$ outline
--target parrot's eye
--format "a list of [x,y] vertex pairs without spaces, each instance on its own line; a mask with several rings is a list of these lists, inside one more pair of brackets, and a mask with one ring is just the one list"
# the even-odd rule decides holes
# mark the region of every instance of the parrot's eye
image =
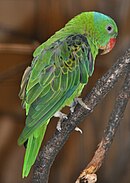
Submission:
[[107,24],[106,29],[108,32],[109,33],[111,33],[113,31],[113,27],[110,25],[108,25]]

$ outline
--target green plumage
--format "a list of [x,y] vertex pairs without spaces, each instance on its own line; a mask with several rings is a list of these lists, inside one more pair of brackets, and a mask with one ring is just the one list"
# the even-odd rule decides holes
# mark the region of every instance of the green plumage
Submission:
[[[117,27],[112,19],[104,15],[99,13],[91,12],[87,13],[85,12],[76,17],[69,22],[64,28],[59,31],[47,41],[37,48],[34,54],[34,58],[31,67],[28,67],[22,79],[20,96],[23,101],[23,106],[25,107],[27,116],[26,121],[26,125],[23,131],[18,140],[18,144],[21,145],[28,140],[25,156],[22,176],[24,177],[28,175],[31,167],[34,163],[36,158],[48,124],[50,120],[54,115],[57,111],[61,110],[64,106],[69,105],[73,102],[74,98],[79,96],[82,91],[83,87],[87,84],[89,78],[92,74],[94,70],[94,61],[100,47],[106,45],[111,37],[117,32]],[[115,30],[112,36],[105,35],[104,39],[100,36],[99,29],[97,29],[96,21],[100,22],[99,20],[107,22],[104,24],[112,23]]]

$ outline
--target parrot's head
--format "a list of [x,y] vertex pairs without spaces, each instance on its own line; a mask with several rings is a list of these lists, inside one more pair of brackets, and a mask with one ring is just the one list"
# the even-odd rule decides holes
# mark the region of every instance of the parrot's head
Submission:
[[94,25],[93,23],[94,28],[94,32],[93,32],[99,49],[103,50],[104,51],[100,54],[105,54],[111,51],[114,46],[116,42],[116,38],[118,34],[118,29],[116,24],[114,20],[108,16],[105,15],[101,13],[95,12],[94,13]]

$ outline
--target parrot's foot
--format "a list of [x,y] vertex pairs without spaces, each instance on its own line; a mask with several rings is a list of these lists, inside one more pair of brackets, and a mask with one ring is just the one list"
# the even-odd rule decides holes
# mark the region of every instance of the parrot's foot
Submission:
[[70,108],[71,114],[74,113],[75,105],[76,107],[77,103],[75,100],[71,103]]
[[81,133],[82,134],[83,133],[81,129],[78,127],[76,127],[75,130],[76,131]]
[[79,103],[82,107],[88,110],[92,110],[82,101],[82,98],[75,98],[75,100],[74,98],[75,102]]
[[75,98],[73,102],[71,103],[70,108],[71,113],[73,113],[77,104],[79,103],[82,107],[88,110],[92,110],[82,101],[82,98]]
[[59,111],[57,111],[54,115],[54,117],[59,117],[60,118],[57,124],[56,129],[59,131],[61,131],[61,123],[64,119],[68,119],[67,115]]

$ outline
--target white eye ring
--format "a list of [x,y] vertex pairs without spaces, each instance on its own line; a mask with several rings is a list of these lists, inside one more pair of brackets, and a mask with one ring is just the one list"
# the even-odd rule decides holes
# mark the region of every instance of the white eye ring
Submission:
[[112,25],[108,25],[107,24],[106,29],[108,33],[112,33],[113,31],[113,29]]

